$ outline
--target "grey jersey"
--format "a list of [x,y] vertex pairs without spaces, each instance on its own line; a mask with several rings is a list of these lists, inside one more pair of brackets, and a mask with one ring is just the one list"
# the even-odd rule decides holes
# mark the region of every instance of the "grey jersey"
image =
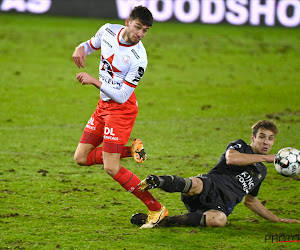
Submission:
[[219,160],[217,164],[208,174],[208,175],[215,183],[218,187],[229,199],[234,207],[238,203],[242,201],[243,197],[247,194],[249,194],[253,196],[257,196],[260,186],[265,177],[267,173],[267,169],[263,163],[258,163],[250,165],[243,166],[239,166],[227,165],[226,162],[225,155],[227,150],[232,149],[240,152],[241,153],[254,154],[250,145],[246,144],[243,140],[236,140],[228,145],[226,151],[222,155]]

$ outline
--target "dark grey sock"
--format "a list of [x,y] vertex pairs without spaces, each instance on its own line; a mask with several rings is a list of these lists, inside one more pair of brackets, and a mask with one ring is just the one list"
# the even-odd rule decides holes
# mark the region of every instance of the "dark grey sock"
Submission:
[[159,183],[158,187],[162,189],[167,192],[179,192],[186,193],[191,189],[192,185],[192,180],[188,178],[184,178],[174,175],[167,175],[163,176],[159,176]]
[[203,214],[199,213],[188,213],[186,214],[181,215],[169,216],[165,217],[158,225],[162,227],[175,226],[190,226],[194,227],[201,226],[205,226],[203,225],[202,225],[201,221],[203,218]]

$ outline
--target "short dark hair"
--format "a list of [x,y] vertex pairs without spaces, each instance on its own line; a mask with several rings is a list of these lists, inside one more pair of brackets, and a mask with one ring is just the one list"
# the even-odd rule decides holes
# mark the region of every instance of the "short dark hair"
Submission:
[[129,16],[130,20],[132,20],[139,19],[143,25],[146,25],[150,27],[153,25],[153,17],[151,12],[146,7],[139,5],[141,6],[137,6],[131,11]]
[[252,126],[252,134],[256,137],[257,134],[259,129],[262,128],[272,131],[274,134],[275,136],[278,132],[278,129],[274,122],[263,120],[261,120],[257,122]]

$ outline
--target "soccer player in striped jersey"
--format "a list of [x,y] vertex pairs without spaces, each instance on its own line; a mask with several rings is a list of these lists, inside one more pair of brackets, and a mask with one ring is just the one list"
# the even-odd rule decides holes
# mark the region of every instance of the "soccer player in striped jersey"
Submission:
[[100,92],[100,99],[94,112],[85,127],[74,156],[75,162],[79,165],[87,166],[95,164],[104,164],[104,170],[125,189],[133,194],[138,198],[148,207],[149,211],[147,219],[141,228],[151,228],[158,224],[164,217],[168,215],[168,210],[153,198],[153,197],[148,191],[144,192],[139,188],[140,179],[133,173],[120,164],[120,158],[129,157],[133,156],[138,163],[142,163],[146,158],[146,153],[144,149],[142,140],[136,139],[133,141],[132,146],[125,146],[129,139],[138,111],[138,106],[136,96],[134,91],[144,74],[148,64],[146,51],[141,41],[153,24],[153,18],[151,13],[146,7],[140,6],[136,6],[131,12],[129,16],[125,21],[125,26],[117,24],[104,24],[93,37],[77,46],[73,54],[73,60],[78,68],[84,68],[84,64],[86,57],[97,50],[101,50],[99,69],[99,77],[98,79],[85,72],[78,73],[76,76],[77,80],[83,85],[94,85]]

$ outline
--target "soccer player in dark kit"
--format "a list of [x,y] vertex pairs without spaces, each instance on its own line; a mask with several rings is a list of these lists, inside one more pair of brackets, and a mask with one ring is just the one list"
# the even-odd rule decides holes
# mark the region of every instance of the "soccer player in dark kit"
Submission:
[[[264,218],[273,222],[296,223],[300,223],[300,221],[292,219],[283,219],[278,217],[266,208],[256,197],[260,188],[262,182],[265,178],[267,173],[267,168],[262,162],[272,163],[274,159],[275,155],[268,155],[275,141],[275,137],[278,132],[277,126],[273,122],[267,121],[259,121],[252,126],[251,144],[249,145],[241,139],[230,143],[214,168],[210,170],[208,174],[200,175],[188,178],[184,178],[174,175],[170,175],[160,176],[150,175],[139,184],[142,190],[148,190],[154,188],[159,188],[167,192],[182,192],[181,199],[189,212],[183,215],[167,216],[156,226],[195,226],[222,227],[226,225],[228,217],[236,205],[244,199],[244,205],[255,213]],[[144,214],[138,213],[132,216],[131,221],[134,224],[142,224],[148,217]]]

